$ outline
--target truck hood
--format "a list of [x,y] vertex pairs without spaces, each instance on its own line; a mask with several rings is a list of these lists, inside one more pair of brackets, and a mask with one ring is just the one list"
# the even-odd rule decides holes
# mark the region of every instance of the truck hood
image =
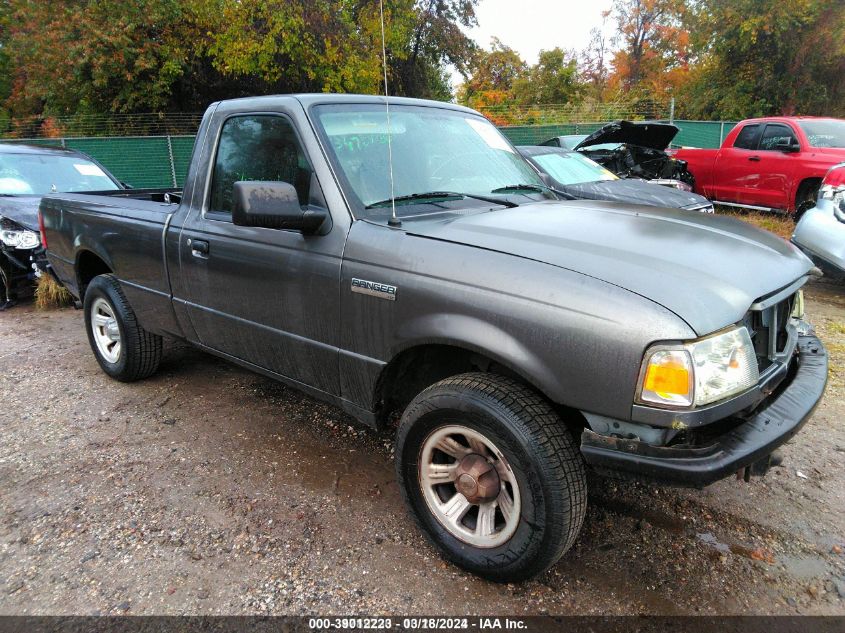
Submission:
[[613,143],[618,144],[623,143],[658,150],[665,150],[680,130],[675,125],[652,122],[632,122],[623,120],[610,123],[589,135],[573,148],[577,150],[596,145]]
[[38,222],[38,209],[42,196],[17,195],[15,196],[0,196],[0,216],[8,219],[21,225],[27,229],[35,231],[39,231]]
[[560,189],[577,197],[594,200],[603,200],[665,207],[686,208],[691,206],[708,205],[709,201],[702,196],[674,188],[653,184],[643,180],[632,178],[591,182],[559,186]]
[[623,288],[662,305],[681,317],[700,337],[739,321],[755,300],[782,288],[806,274],[814,266],[797,248],[781,238],[735,219],[688,211],[602,202],[574,201],[542,201],[514,208],[454,217],[447,220],[406,220],[403,227],[410,234],[500,252],[577,272]]

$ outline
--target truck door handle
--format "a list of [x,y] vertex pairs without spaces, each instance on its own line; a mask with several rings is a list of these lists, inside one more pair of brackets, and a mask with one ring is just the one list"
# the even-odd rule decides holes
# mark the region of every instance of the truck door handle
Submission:
[[760,157],[758,156],[752,156],[748,158],[748,160],[754,162],[758,162],[760,161]]
[[188,239],[188,244],[191,248],[192,255],[199,257],[204,257],[208,255],[209,251],[209,242],[202,240],[196,240]]

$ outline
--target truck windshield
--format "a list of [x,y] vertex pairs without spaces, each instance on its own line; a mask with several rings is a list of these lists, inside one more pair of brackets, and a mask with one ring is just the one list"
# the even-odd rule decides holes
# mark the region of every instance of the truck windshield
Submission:
[[52,193],[60,193],[115,190],[119,187],[98,165],[80,156],[14,153],[0,153],[0,195],[46,195]]
[[[514,195],[514,185],[537,187],[535,191],[523,188],[518,193],[537,196],[537,191],[545,188],[540,178],[493,125],[479,116],[455,110],[418,106],[390,105],[390,131],[394,182],[393,197],[404,199],[397,202],[397,213],[404,216],[430,212],[432,204],[448,209],[486,204],[470,196],[501,197],[504,205],[507,195]],[[388,125],[384,106],[376,104],[333,104],[314,107],[315,117],[319,132],[327,142],[331,159],[357,217],[381,221],[387,218],[382,202],[391,198],[388,156]],[[450,192],[466,194],[466,197],[422,197],[414,195],[429,192]]]
[[799,121],[799,124],[807,137],[810,146],[818,148],[845,148],[845,120],[833,119],[819,119],[815,120],[809,120]]

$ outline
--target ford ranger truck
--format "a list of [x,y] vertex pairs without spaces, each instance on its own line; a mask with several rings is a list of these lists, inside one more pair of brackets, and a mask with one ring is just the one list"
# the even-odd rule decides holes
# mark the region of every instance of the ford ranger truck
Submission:
[[738,221],[691,211],[608,202],[559,200],[493,125],[472,109],[431,101],[391,98],[389,120],[383,96],[295,95],[230,100],[210,105],[200,126],[183,193],[128,197],[57,195],[45,197],[40,207],[48,258],[59,277],[80,303],[92,352],[104,372],[119,381],[136,381],[157,371],[164,337],[175,338],[327,401],[371,427],[389,425],[398,418],[395,465],[404,500],[419,527],[448,560],[495,581],[518,581],[542,573],[573,545],[585,515],[588,471],[697,488],[735,474],[764,474],[773,452],[801,429],[822,397],[827,375],[826,349],[802,318],[800,292],[814,266],[791,243]]
[[673,152],[674,157],[685,161],[695,180],[694,190],[718,204],[750,209],[779,211],[794,214],[796,220],[809,208],[814,205],[822,180],[830,167],[845,160],[845,120],[828,118],[804,117],[771,117],[742,121],[734,127],[724,140],[720,149],[681,149]]

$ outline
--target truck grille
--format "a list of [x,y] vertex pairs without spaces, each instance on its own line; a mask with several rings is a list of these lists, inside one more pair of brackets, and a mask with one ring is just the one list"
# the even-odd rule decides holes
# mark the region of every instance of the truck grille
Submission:
[[775,362],[786,362],[794,347],[796,336],[794,326],[790,325],[790,321],[796,298],[794,294],[781,301],[762,309],[752,309],[747,313],[743,323],[748,330],[755,349],[759,369],[761,374]]

